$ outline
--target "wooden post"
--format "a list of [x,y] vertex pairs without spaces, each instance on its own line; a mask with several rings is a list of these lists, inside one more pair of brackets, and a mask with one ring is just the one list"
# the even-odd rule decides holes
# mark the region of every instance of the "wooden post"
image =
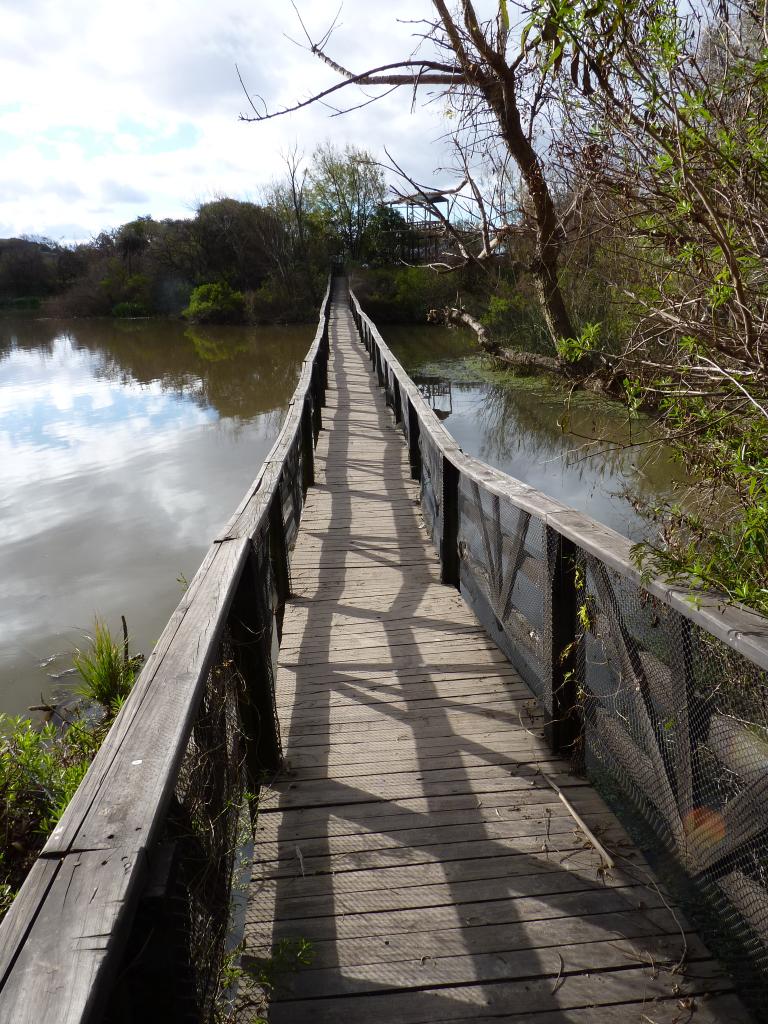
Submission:
[[440,550],[441,570],[441,583],[459,588],[460,584],[458,541],[458,506],[460,471],[446,456],[442,456],[442,529]]
[[409,397],[406,397],[408,421],[409,458],[411,470],[411,477],[415,480],[420,480],[422,471],[421,454],[419,442],[420,434],[420,423],[417,411],[414,406]]
[[552,588],[545,603],[551,625],[551,643],[545,653],[551,670],[552,690],[552,722],[544,728],[552,751],[570,757],[579,763],[582,757],[583,716],[578,696],[580,656],[583,652],[583,642],[579,638],[578,620],[577,555],[575,544],[548,526],[546,532],[549,571],[546,585]]
[[263,607],[260,594],[263,589],[258,578],[258,566],[256,554],[252,551],[245,566],[230,614],[229,623],[236,665],[246,684],[246,692],[239,708],[247,737],[246,758],[251,787],[256,792],[263,770],[273,771],[280,767],[282,760],[281,744],[275,709],[271,660],[272,654],[272,609]]
[[276,613],[278,617],[278,630],[281,634],[283,605],[290,596],[290,583],[289,564],[283,519],[281,490],[279,482],[269,508],[269,535],[270,555],[276,583],[278,606]]
[[377,345],[376,350],[376,371],[379,388],[384,386],[384,374],[382,358],[380,350]]
[[320,370],[316,361],[312,369],[312,378],[311,387],[312,393],[315,398],[312,404],[312,423],[315,444],[322,426],[321,396],[323,391]]
[[395,420],[397,424],[401,424],[403,419],[402,406],[399,382],[396,377],[393,377],[393,385],[394,407]]
[[319,351],[318,359],[315,365],[319,364],[320,374],[320,379],[322,386],[322,394],[319,398],[319,405],[326,405],[325,393],[326,393],[328,386],[329,342],[328,327],[326,323]]
[[317,396],[313,402],[312,396],[306,395],[304,401],[302,410],[301,427],[302,465],[302,483],[304,492],[315,483],[314,467],[314,442],[313,407],[317,402]]

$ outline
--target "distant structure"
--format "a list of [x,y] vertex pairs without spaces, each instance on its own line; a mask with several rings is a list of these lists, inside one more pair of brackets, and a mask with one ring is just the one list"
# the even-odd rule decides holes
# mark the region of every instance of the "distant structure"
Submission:
[[406,196],[399,196],[387,201],[389,206],[403,208],[406,228],[400,231],[397,246],[400,258],[410,263],[434,261],[445,256],[446,228],[435,208],[445,207],[444,220],[450,220],[450,201],[446,192],[425,190]]

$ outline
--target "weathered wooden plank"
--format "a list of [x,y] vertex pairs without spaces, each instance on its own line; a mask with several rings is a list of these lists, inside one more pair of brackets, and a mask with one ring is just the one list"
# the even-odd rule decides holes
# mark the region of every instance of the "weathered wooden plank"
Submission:
[[369,777],[373,771],[378,775],[401,774],[405,771],[418,773],[443,768],[470,767],[504,765],[509,767],[510,771],[532,771],[545,770],[548,765],[557,765],[561,771],[567,769],[562,760],[549,751],[523,750],[469,752],[450,750],[446,753],[435,750],[426,756],[399,751],[396,760],[389,761],[377,760],[356,764],[343,759],[332,762],[321,759],[315,762],[308,760],[306,764],[295,763],[289,752],[287,763],[294,777],[302,779],[325,778],[339,779],[344,778]]
[[509,981],[516,979],[561,976],[565,985],[574,973],[600,971],[636,965],[639,958],[656,965],[659,971],[671,968],[687,955],[687,962],[706,961],[709,953],[695,935],[687,936],[685,946],[680,936],[646,935],[641,940],[616,938],[532,949],[510,950],[501,940],[490,953],[445,954],[436,952],[419,956],[404,962],[373,962],[353,966],[345,964],[343,973],[332,967],[299,972],[287,988],[290,998],[325,997],[410,988],[414,989],[458,984]]
[[249,910],[249,920],[267,922],[277,918],[283,923],[291,919],[306,921],[312,918],[356,915],[413,909],[431,910],[436,907],[459,907],[463,904],[507,899],[516,900],[533,896],[549,896],[562,893],[591,892],[627,887],[619,880],[596,881],[594,868],[588,873],[564,870],[529,873],[513,876],[458,880],[447,883],[426,884],[341,892],[328,882],[323,893],[293,896],[285,892],[285,883],[281,880],[263,884],[259,892],[252,895]]
[[42,1021],[70,1024],[96,1019],[109,993],[111,979],[118,966],[120,953],[127,938],[137,895],[143,882],[146,869],[144,854],[132,849],[76,853],[63,857],[45,899],[13,966],[0,991],[0,1020],[15,1024],[38,1024]]
[[625,1002],[633,996],[635,1001],[664,997],[680,999],[690,994],[696,996],[727,990],[729,986],[718,965],[708,961],[697,961],[683,980],[678,974],[646,968],[567,974],[563,984],[555,988],[556,972],[546,977],[509,982],[390,992],[380,995],[368,994],[318,1000],[286,1000],[273,1003],[270,1019],[276,1023],[313,1024],[340,1020],[347,1013],[350,1020],[363,1019],[371,1022],[396,1020],[400,1024],[421,1024],[438,1020],[477,1020],[477,1011],[509,1014],[509,1019],[531,1020],[530,1014],[546,1011]]
[[90,768],[84,780],[44,848],[47,853],[65,852],[71,849],[139,849],[151,844],[164,814],[186,746],[210,665],[249,549],[247,539],[219,544],[208,568],[179,622],[168,625],[172,632],[161,660],[150,661]]
[[[260,792],[259,808],[261,814],[297,806],[314,807],[343,802],[374,800],[400,800],[412,798],[474,793],[480,795],[488,793],[509,793],[530,790],[544,773],[522,768],[512,775],[505,766],[483,766],[479,768],[456,768],[422,772],[408,771],[388,775],[376,774],[358,777],[354,785],[346,786],[337,780],[327,779],[303,779],[290,771]],[[558,771],[556,766],[546,774],[560,788],[570,789],[589,785],[584,779]]]
[[428,929],[437,932],[443,929],[542,921],[557,922],[563,919],[619,912],[645,914],[649,911],[663,911],[669,916],[660,897],[641,886],[621,887],[549,894],[545,896],[523,896],[517,899],[485,900],[424,908],[413,908],[336,916],[332,915],[275,921],[274,937],[301,934],[313,941],[326,941],[336,937],[346,939],[371,937],[378,935],[390,936]]
[[408,887],[449,886],[455,883],[567,872],[587,879],[593,884],[598,880],[599,855],[592,849],[580,851],[571,850],[567,860],[542,853],[508,853],[500,856],[379,865],[368,854],[361,865],[351,859],[345,868],[345,861],[339,860],[342,870],[286,875],[284,866],[273,864],[254,867],[254,894],[261,898],[268,896],[276,900],[293,899],[332,894],[380,893]]
[[[540,836],[520,836],[509,839],[487,838],[466,839],[460,836],[449,841],[421,846],[380,845],[372,849],[340,850],[334,846],[324,851],[306,851],[304,843],[282,856],[262,860],[254,877],[255,886],[265,877],[280,877],[291,879],[297,876],[325,875],[378,868],[436,864],[443,866],[475,858],[492,860],[509,857],[519,858],[523,865],[519,873],[530,873],[529,869],[544,860],[562,868],[573,862],[578,867],[580,857],[589,855],[591,864],[595,857],[591,847],[586,848],[583,834],[573,831],[558,834],[543,844]],[[644,863],[625,834],[611,825],[611,830],[601,831],[601,841],[609,845],[613,853],[620,852],[625,861]]]
[[[499,854],[516,848],[522,838],[530,838],[536,848],[550,847],[556,851],[559,847],[558,836],[572,834],[578,827],[571,817],[548,815],[526,818],[521,816],[503,820],[492,813],[485,814],[479,813],[472,822],[460,821],[414,828],[382,832],[373,830],[341,835],[327,835],[304,838],[298,843],[288,839],[284,841],[258,840],[258,853],[261,860],[293,858],[298,844],[303,857],[386,849],[401,846],[438,846],[456,842],[468,842],[494,840]],[[597,829],[601,836],[614,825],[611,815],[592,814],[590,818],[590,828]],[[610,850],[610,842],[606,841],[606,845]]]
[[291,713],[291,727],[308,726],[324,721],[332,725],[348,725],[355,722],[366,723],[380,722],[383,715],[403,717],[428,711],[457,710],[466,706],[468,696],[477,714],[483,714],[486,708],[503,700],[505,713],[514,715],[516,723],[523,714],[529,721],[538,722],[545,717],[532,709],[530,699],[519,684],[517,688],[498,686],[491,692],[466,693],[466,684],[460,689],[458,697],[444,693],[436,696],[433,684],[427,684],[429,689],[420,694],[416,692],[407,700],[371,701],[356,701],[338,705],[327,701],[320,707],[315,703],[302,702],[294,704]]
[[3,985],[31,930],[35,920],[43,905],[61,864],[61,858],[54,857],[37,859],[29,871],[22,888],[4,917],[0,931],[0,998]]
[[[312,964],[308,973],[341,967],[345,969],[370,964],[420,964],[423,957],[437,958],[522,950],[549,950],[562,944],[571,945],[609,941],[619,941],[625,949],[628,943],[634,941],[636,952],[644,950],[646,938],[651,946],[656,941],[677,943],[672,949],[682,950],[682,935],[670,916],[653,910],[641,915],[633,911],[596,914],[583,918],[562,918],[555,929],[548,920],[464,928],[454,927],[435,931],[424,929],[398,934],[314,942]],[[691,935],[690,931],[685,935],[686,943]]]

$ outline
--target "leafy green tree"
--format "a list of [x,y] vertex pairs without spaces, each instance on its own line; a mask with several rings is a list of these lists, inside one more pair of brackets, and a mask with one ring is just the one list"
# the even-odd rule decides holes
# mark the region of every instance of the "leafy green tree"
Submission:
[[243,322],[245,311],[245,299],[242,293],[233,289],[227,283],[219,282],[201,285],[193,290],[188,308],[184,311],[184,316],[193,322],[232,323]]
[[383,172],[368,152],[349,145],[342,151],[337,149],[328,141],[315,149],[309,173],[311,188],[311,203],[316,225],[337,244],[338,250],[346,252],[354,259],[360,258],[364,251],[366,234],[384,198],[385,188]]
[[230,198],[220,198],[199,206],[194,223],[194,232],[202,258],[201,273],[205,279],[225,282],[235,289],[256,288],[270,271],[272,266],[271,249],[275,232],[281,229],[274,211],[250,202],[243,202]]
[[390,205],[378,204],[368,222],[361,247],[361,255],[368,260],[379,263],[393,263],[397,261],[403,249],[403,240],[409,229],[404,217]]

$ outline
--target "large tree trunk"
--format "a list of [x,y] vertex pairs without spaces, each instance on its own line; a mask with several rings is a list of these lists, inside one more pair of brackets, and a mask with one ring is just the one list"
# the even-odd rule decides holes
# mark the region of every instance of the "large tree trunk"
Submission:
[[563,235],[556,208],[546,181],[540,160],[523,126],[517,104],[516,71],[508,65],[503,49],[496,49],[480,28],[471,1],[462,2],[464,29],[480,60],[475,60],[466,47],[464,39],[444,0],[432,0],[464,74],[466,83],[481,92],[496,118],[503,139],[520,172],[532,203],[537,245],[536,254],[532,269],[545,321],[554,344],[576,336],[559,283],[559,267]]

